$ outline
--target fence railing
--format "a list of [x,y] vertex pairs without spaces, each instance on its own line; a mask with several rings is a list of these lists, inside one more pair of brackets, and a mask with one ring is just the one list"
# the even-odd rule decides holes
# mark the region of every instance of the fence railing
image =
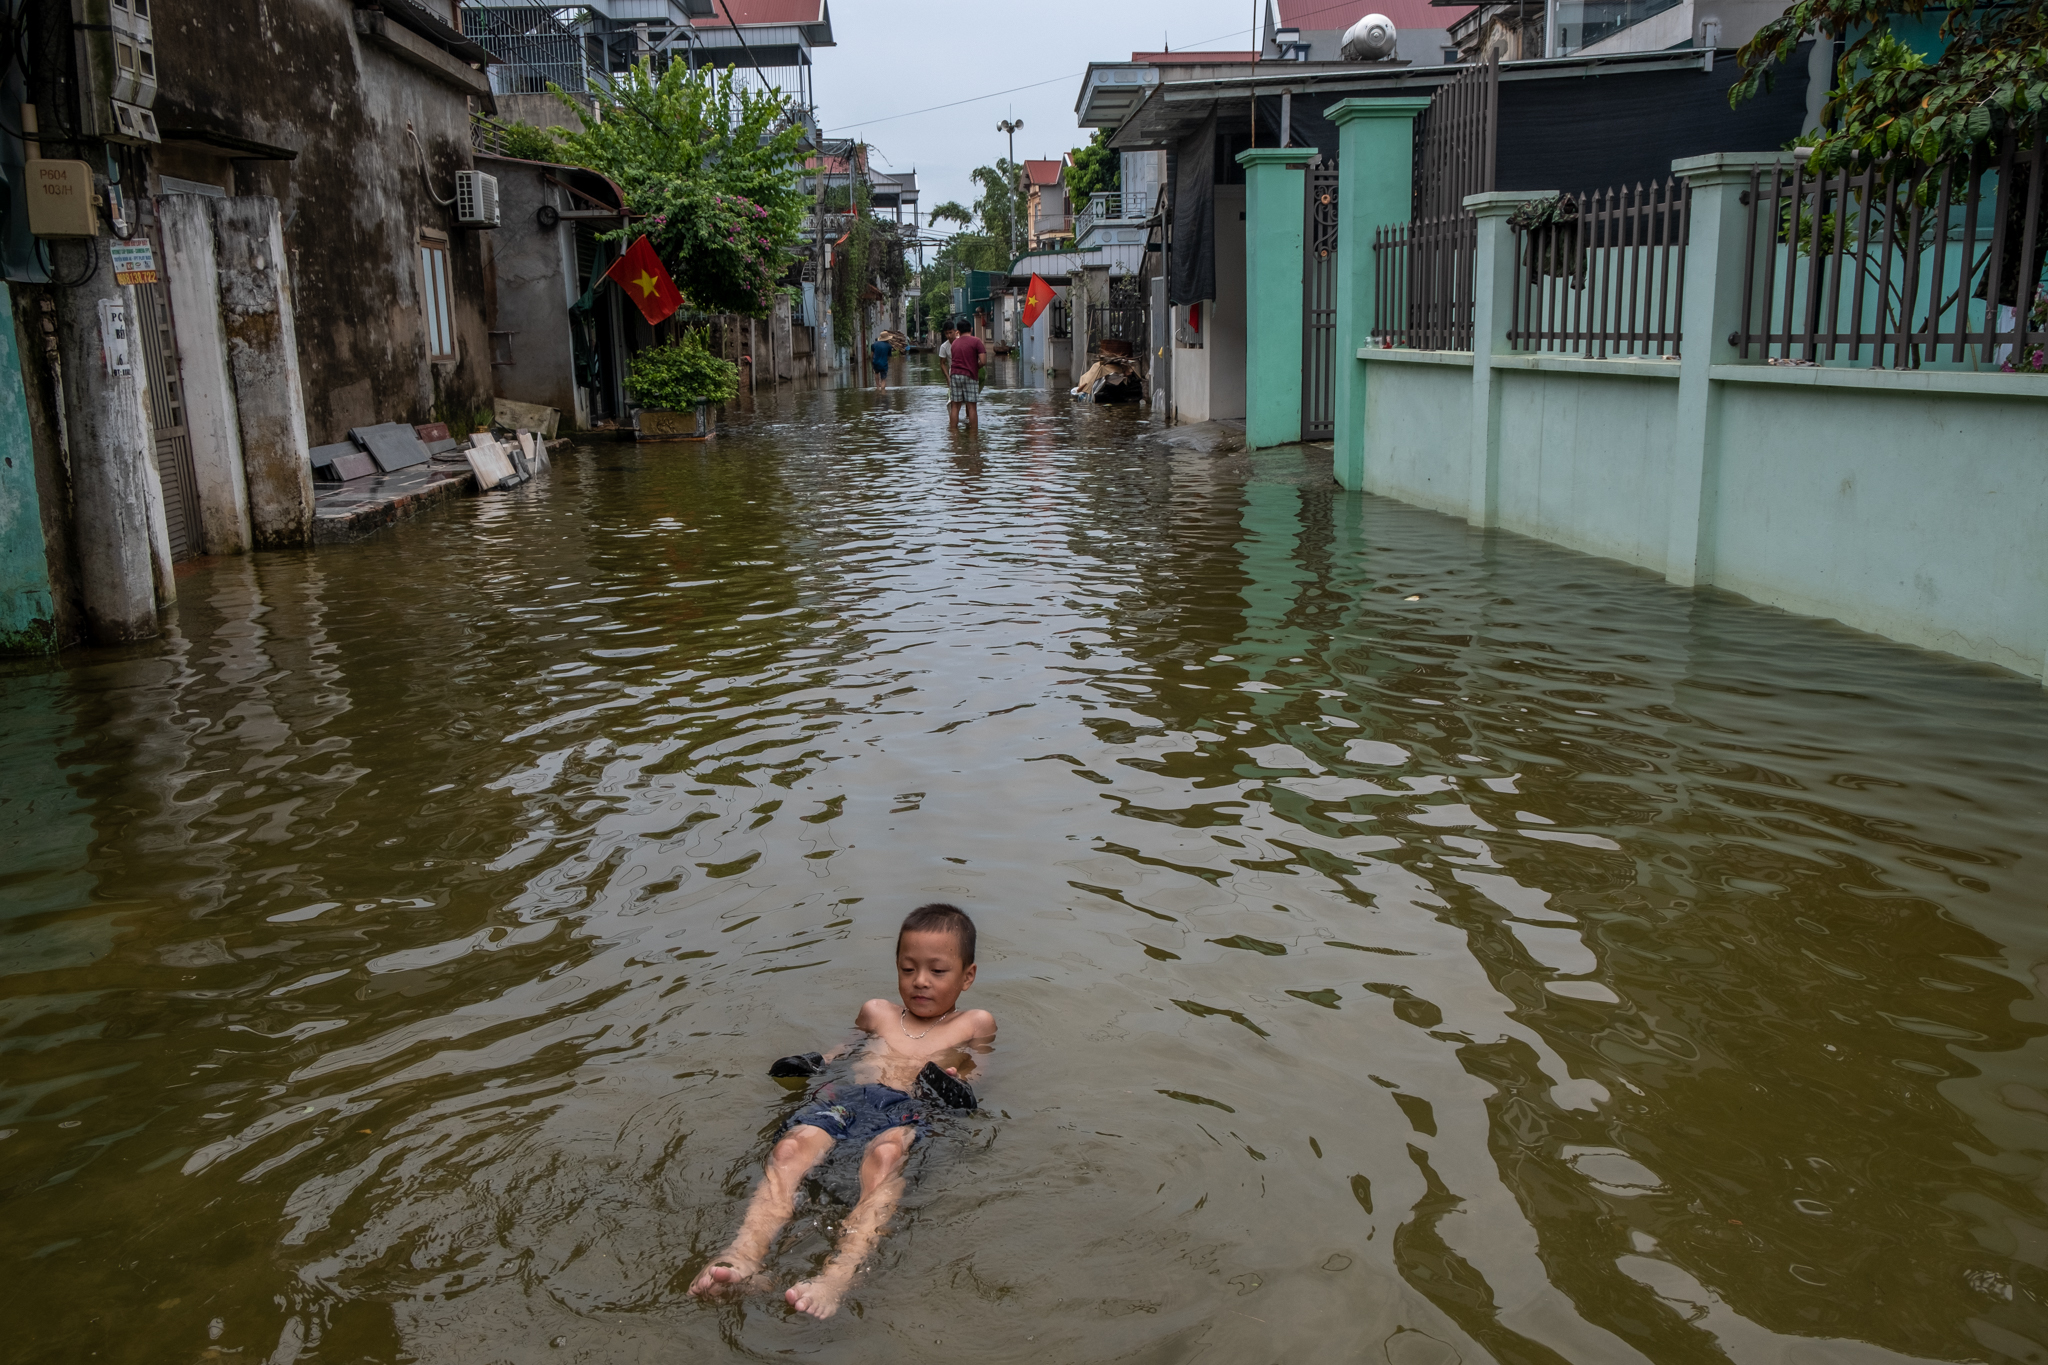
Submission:
[[1087,205],[1074,220],[1074,232],[1077,240],[1085,237],[1092,227],[1104,221],[1144,221],[1153,211],[1156,196],[1148,192],[1139,191],[1128,194],[1117,192],[1098,192],[1091,195]]
[[1107,338],[1131,342],[1135,350],[1142,355],[1147,350],[1149,325],[1148,309],[1141,303],[1112,302],[1104,304],[1092,304],[1088,306],[1089,333],[1092,340]]
[[1455,215],[1387,225],[1375,231],[1372,252],[1375,283],[1372,337],[1375,344],[1429,349],[1470,350],[1473,332],[1473,279],[1478,223],[1470,214]]
[[508,124],[479,113],[472,113],[471,118],[471,136],[473,152],[486,155],[499,156],[507,155]]
[[1512,313],[1506,337],[1514,350],[1564,352],[1597,359],[1625,356],[1675,357],[1678,353],[1683,303],[1684,262],[1689,230],[1690,187],[1673,177],[1662,182],[1560,196],[1545,222],[1517,228]]
[[1050,317],[1050,334],[1053,339],[1070,339],[1072,333],[1071,306],[1065,298],[1057,298],[1049,305]]
[[2048,323],[2035,318],[2048,231],[2044,231],[2044,130],[2008,136],[1995,154],[1932,168],[1907,159],[1816,177],[1801,160],[1753,171],[1749,190],[1742,318],[1735,343],[1742,355],[1786,363],[1867,365],[1873,368],[1992,366],[2032,369],[2048,343]]

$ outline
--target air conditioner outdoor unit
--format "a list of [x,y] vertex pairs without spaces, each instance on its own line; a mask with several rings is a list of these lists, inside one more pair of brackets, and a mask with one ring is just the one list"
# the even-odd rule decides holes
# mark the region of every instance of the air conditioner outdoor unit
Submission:
[[456,173],[456,204],[458,225],[472,228],[496,228],[500,226],[500,212],[496,177],[470,169]]

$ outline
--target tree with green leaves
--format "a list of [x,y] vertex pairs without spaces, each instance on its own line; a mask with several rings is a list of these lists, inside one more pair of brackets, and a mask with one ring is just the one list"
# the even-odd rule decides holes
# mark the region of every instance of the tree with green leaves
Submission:
[[676,62],[655,78],[645,62],[616,77],[598,97],[603,117],[588,122],[572,101],[561,95],[582,126],[580,131],[548,130],[558,160],[598,171],[620,184],[634,220],[610,236],[621,243],[644,231],[691,307],[703,312],[761,316],[772,308],[812,201],[799,188],[805,134],[789,114],[791,101],[778,90],[760,90],[736,79],[733,69],[689,68]]
[[[1840,57],[1822,131],[1811,137],[1813,169],[1826,172],[1905,153],[1929,165],[1966,159],[1998,144],[2012,130],[2032,131],[2048,108],[2048,0],[1945,0],[1796,0],[1780,17],[1765,25],[1737,54],[1744,74],[1730,92],[1734,104],[1770,87],[1774,67],[1791,59],[1799,42],[1809,35],[1856,35]],[[1895,21],[1915,21],[1941,12],[1941,52],[1928,59],[1891,29]]]
[[1000,158],[995,165],[979,167],[970,176],[982,190],[971,209],[955,201],[942,202],[927,213],[928,222],[957,222],[963,230],[952,235],[924,271],[919,307],[935,329],[952,313],[951,290],[970,270],[1005,271],[1012,264],[1008,249],[1010,217],[1014,200],[1008,188],[1015,183],[1016,165]]
[[1120,177],[1120,155],[1107,145],[1108,132],[1097,128],[1087,146],[1070,151],[1070,164],[1065,175],[1065,182],[1073,203],[1078,207],[1093,193],[1116,190]]

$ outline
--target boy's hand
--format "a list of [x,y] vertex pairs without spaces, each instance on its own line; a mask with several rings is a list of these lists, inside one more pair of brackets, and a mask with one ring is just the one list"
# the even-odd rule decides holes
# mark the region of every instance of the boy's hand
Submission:
[[954,1109],[973,1110],[978,1102],[972,1088],[958,1078],[956,1068],[941,1069],[937,1064],[928,1062],[919,1075],[919,1081],[941,1102]]

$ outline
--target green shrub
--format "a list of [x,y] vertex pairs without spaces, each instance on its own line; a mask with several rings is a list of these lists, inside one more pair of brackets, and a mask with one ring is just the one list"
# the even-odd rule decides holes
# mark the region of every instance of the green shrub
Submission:
[[515,159],[540,162],[556,162],[560,160],[561,152],[553,131],[525,123],[513,122],[502,128],[502,143],[505,155]]
[[625,387],[645,409],[685,411],[699,402],[723,403],[732,399],[738,392],[740,376],[738,366],[712,354],[708,349],[706,328],[684,330],[680,339],[642,351],[629,364]]

